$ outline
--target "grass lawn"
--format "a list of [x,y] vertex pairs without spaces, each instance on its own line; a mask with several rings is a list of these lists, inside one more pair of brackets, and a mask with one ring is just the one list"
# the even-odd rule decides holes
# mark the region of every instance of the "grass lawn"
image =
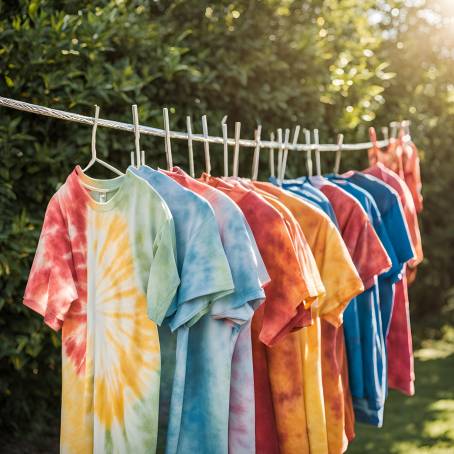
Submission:
[[[411,398],[390,390],[386,406],[384,426],[380,429],[358,424],[356,428],[357,437],[348,449],[347,454],[363,454],[367,453],[382,454],[454,454],[454,327],[449,328],[445,327],[442,331],[443,337],[438,340],[425,340],[420,343],[421,347],[415,352],[416,386],[416,394]],[[18,439],[9,440],[4,436],[0,445],[0,454],[58,454],[58,421],[53,425],[49,426],[47,432],[37,434],[29,433]]]
[[366,453],[385,454],[407,453],[412,454],[443,454],[454,453],[454,328],[445,327],[443,331],[443,338],[439,340],[427,340],[422,342],[421,347],[415,352],[416,395],[412,397],[407,397],[395,391],[390,391],[385,409],[384,426],[380,429],[358,424],[356,428],[357,438],[348,449],[347,454],[362,454]]

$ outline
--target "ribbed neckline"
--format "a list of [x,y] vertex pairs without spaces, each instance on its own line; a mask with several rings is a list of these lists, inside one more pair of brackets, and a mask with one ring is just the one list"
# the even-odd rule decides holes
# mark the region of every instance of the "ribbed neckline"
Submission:
[[[89,206],[96,211],[108,211],[114,208],[119,202],[124,195],[125,191],[124,188],[130,175],[130,171],[129,167],[125,174],[111,179],[97,179],[90,177],[84,173],[79,164],[73,171],[74,180],[79,188],[80,191],[86,199]],[[90,190],[83,185],[83,182],[97,189],[105,189],[109,191],[116,191],[112,198],[105,202],[96,202],[90,194]]]

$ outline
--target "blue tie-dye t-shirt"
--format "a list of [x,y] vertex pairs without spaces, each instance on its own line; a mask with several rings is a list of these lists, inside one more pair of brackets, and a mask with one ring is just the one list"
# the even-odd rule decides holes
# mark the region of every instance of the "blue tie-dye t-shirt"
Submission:
[[382,220],[388,236],[390,245],[384,244],[392,261],[392,266],[390,270],[379,278],[379,289],[383,331],[386,339],[390,324],[392,312],[394,296],[394,284],[402,278],[402,271],[405,263],[413,257],[413,251],[399,198],[399,196],[396,191],[374,176],[352,171],[341,176],[367,191],[373,198],[380,212]]
[[307,177],[302,177],[295,179],[284,180],[283,182],[279,182],[276,178],[272,177],[268,180],[274,185],[279,186],[301,197],[322,209],[331,219],[337,226],[337,223],[334,211],[331,204],[326,196],[317,188],[310,183]]
[[[210,306],[208,314],[195,323],[191,328],[183,327],[177,330],[187,336],[186,356],[180,360],[186,362],[185,376],[175,376],[167,437],[166,453],[211,452],[228,453],[229,403],[232,357],[242,323],[246,323],[251,319],[255,308],[264,300],[263,279],[259,272],[258,257],[261,259],[242,213],[232,200],[221,192],[201,182],[194,180],[177,167],[171,172],[163,172],[185,187],[195,192],[207,200],[213,209],[223,245],[230,267],[235,288],[234,292],[217,300]],[[184,340],[183,334],[178,336],[178,344]],[[177,353],[185,350],[177,345]]]
[[[155,189],[168,205],[174,219],[177,244],[177,264],[181,283],[164,323],[159,329],[161,352],[161,365],[160,407],[158,439],[158,452],[164,452],[174,377],[185,377],[187,364],[186,365],[188,333],[184,323],[192,323],[206,313],[215,300],[233,292],[234,287],[229,265],[221,240],[217,223],[211,206],[201,197],[183,187],[165,175],[148,167],[144,166],[133,171],[145,180]],[[178,330],[176,334],[171,334],[171,330]]]
[[[344,315],[344,329],[349,365],[349,377],[356,417],[360,421],[380,426],[383,422],[383,411],[386,394],[387,361],[386,356],[386,345],[381,317],[378,278],[377,283],[356,298],[356,305],[350,305]],[[389,255],[394,253],[380,214],[372,196],[366,191],[343,178],[331,174],[328,179],[356,198],[361,204],[386,250]]]
[[[379,333],[378,326],[381,331],[381,316],[376,313],[379,307],[378,300],[377,287],[374,285],[357,297],[351,300],[344,313],[344,330],[349,366],[349,377],[352,396],[357,405],[362,404],[367,408],[369,404],[365,397],[369,395],[373,408],[382,408],[374,402],[381,403],[383,396],[383,389],[386,371],[386,364],[384,360],[384,353],[383,336]],[[331,204],[328,199],[319,189],[312,185],[310,179],[304,177],[300,179],[292,180],[286,185],[287,180],[283,183],[287,189],[320,207],[337,225],[337,221]],[[368,214],[372,216],[369,205],[363,193],[360,201]],[[349,193],[355,192],[350,189]],[[359,412],[355,408],[355,413]]]

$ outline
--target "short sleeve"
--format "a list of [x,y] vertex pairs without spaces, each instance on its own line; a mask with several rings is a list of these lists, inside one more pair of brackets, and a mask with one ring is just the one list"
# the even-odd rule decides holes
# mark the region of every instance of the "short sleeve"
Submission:
[[352,219],[342,230],[342,236],[346,243],[354,264],[363,282],[365,290],[369,288],[375,283],[375,277],[389,270],[391,266],[391,262],[386,251],[366,214],[359,205],[352,212]]
[[180,271],[181,283],[178,293],[178,300],[176,313],[170,318],[169,325],[173,331],[185,323],[192,325],[203,315],[208,312],[210,306],[217,300],[233,292],[234,287],[229,264],[221,240],[217,224],[213,212],[201,219],[188,242]]
[[258,274],[259,280],[262,287],[266,286],[271,280],[256,242],[255,238],[249,225],[246,220],[245,225],[246,229],[251,242],[251,244],[255,257]]
[[266,288],[266,300],[262,327],[259,339],[268,346],[272,346],[296,327],[301,326],[301,321],[305,314],[305,301],[313,298],[309,291],[287,228],[283,219],[280,225],[272,222],[267,223],[267,234],[259,246],[266,266],[271,278],[271,282]]
[[394,201],[389,209],[382,217],[384,223],[386,227],[389,237],[399,261],[402,264],[406,262],[414,257],[414,253],[411,242],[408,227],[405,220],[402,207],[399,200],[395,197]]
[[403,264],[399,262],[395,251],[391,241],[389,237],[388,232],[382,219],[380,214],[378,212],[374,212],[374,227],[390,259],[392,265],[390,269],[381,275],[381,276],[386,278],[390,278],[394,281],[399,280],[403,268]]
[[330,223],[324,227],[326,233],[320,237],[324,243],[323,254],[317,261],[326,291],[325,297],[320,304],[319,313],[324,319],[337,327],[342,324],[342,314],[351,299],[361,293],[365,289],[345,244],[334,224]]
[[72,257],[71,245],[65,221],[59,204],[57,195],[54,195],[48,204],[38,245],[27,284],[24,297],[24,304],[43,316],[45,324],[57,331],[61,328],[73,301],[77,300],[78,296],[75,280],[75,272]]
[[166,216],[160,227],[153,243],[153,257],[151,263],[147,288],[148,316],[160,326],[174,297],[180,282],[176,261],[176,248],[174,224],[170,212],[166,212]]
[[[228,214],[229,221],[222,223],[222,241],[232,275],[234,287],[234,292],[222,298],[215,301],[210,311],[211,315],[216,318],[225,318],[237,322],[240,320],[245,321],[251,318],[253,311],[243,306],[262,302],[265,296],[260,280],[257,262],[252,242],[249,236],[244,217],[240,210],[234,205]],[[248,318],[244,320],[241,319],[246,313]],[[229,204],[234,204],[228,198]]]

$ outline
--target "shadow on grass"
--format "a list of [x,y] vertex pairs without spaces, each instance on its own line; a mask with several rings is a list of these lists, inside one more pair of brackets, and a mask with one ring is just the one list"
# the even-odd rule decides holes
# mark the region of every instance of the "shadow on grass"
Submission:
[[[363,425],[357,424],[357,437],[348,450],[349,454],[371,453],[380,454],[413,453],[417,454],[430,453],[454,453],[454,344],[451,339],[447,340],[427,341],[417,353],[415,360],[416,390],[415,396],[408,397],[394,391],[390,391],[385,409],[385,419],[383,427],[379,429]],[[451,330],[448,337],[452,337]]]

